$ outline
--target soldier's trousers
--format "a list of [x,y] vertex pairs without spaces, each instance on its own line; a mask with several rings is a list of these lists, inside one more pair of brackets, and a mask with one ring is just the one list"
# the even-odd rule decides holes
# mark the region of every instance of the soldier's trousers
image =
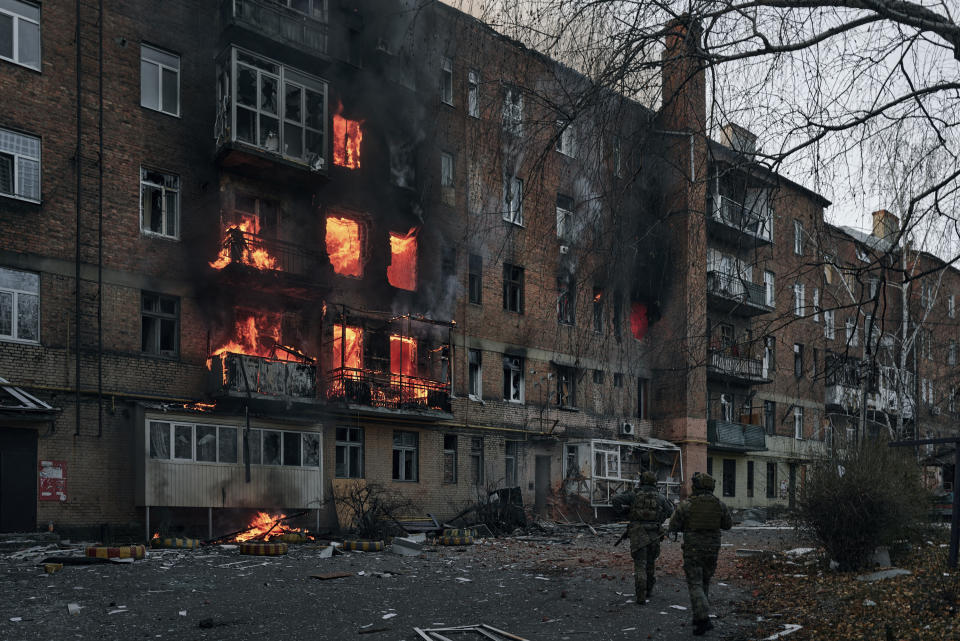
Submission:
[[638,604],[642,604],[647,597],[655,582],[655,564],[660,552],[660,541],[658,539],[646,545],[634,548],[630,551],[634,561],[635,577],[635,591]]
[[708,620],[709,614],[709,584],[715,571],[719,549],[706,550],[694,549],[695,550],[683,549],[683,566],[687,581],[694,621]]

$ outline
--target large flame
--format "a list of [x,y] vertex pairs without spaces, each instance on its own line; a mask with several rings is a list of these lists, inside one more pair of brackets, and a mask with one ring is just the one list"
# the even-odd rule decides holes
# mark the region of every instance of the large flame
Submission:
[[331,263],[336,273],[343,275],[358,277],[362,276],[361,243],[361,232],[360,225],[357,221],[347,218],[328,216],[326,220],[326,248]]
[[360,148],[362,137],[361,121],[348,120],[342,117],[342,105],[341,103],[333,117],[333,164],[350,169],[360,169]]
[[417,240],[416,236],[418,229],[413,227],[406,235],[390,232],[391,262],[387,270],[388,281],[393,287],[412,291],[416,289],[417,277]]
[[237,310],[235,314],[235,323],[233,335],[225,344],[213,351],[212,357],[226,353],[235,353],[253,356],[270,357],[274,355],[276,346],[280,343],[282,315],[278,313]]
[[240,223],[225,226],[224,240],[216,260],[209,263],[213,269],[222,269],[232,262],[236,261],[263,270],[270,270],[277,269],[277,262],[258,241],[257,235],[260,231],[259,219],[254,216],[240,215]]
[[[358,370],[362,368],[362,329],[357,327],[345,326],[336,323],[333,327],[333,336],[332,359],[333,369],[347,368],[353,370]],[[356,377],[356,372],[350,372],[346,375]]]
[[390,362],[391,374],[396,375],[402,375],[406,377],[417,376],[417,343],[415,339],[410,337],[402,337],[398,335],[390,335]]
[[260,511],[254,518],[249,525],[249,529],[242,533],[234,537],[237,542],[241,542],[253,539],[261,539],[267,541],[277,538],[284,534],[293,533],[308,535],[305,529],[289,527],[281,520],[287,517],[283,513],[274,515]]

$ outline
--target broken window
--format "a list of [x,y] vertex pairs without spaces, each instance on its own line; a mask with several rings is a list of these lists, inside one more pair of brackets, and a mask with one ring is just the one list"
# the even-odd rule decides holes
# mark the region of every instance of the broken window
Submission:
[[34,3],[17,0],[4,0],[0,5],[0,58],[41,71],[40,6]]
[[416,290],[417,282],[417,228],[411,228],[407,234],[390,232],[391,262],[388,266],[387,271],[388,282],[394,287],[411,291]]
[[178,352],[179,320],[179,298],[149,293],[142,293],[141,329],[141,352],[158,356],[175,357]]
[[337,427],[336,432],[336,448],[335,471],[336,478],[363,478],[364,446],[364,438],[363,427]]
[[601,370],[594,370],[592,376],[593,383],[597,385],[602,385],[604,381],[604,372]]
[[393,464],[392,479],[396,481],[418,481],[418,433],[405,431],[393,431]]
[[453,61],[448,57],[441,57],[440,84],[440,97],[442,102],[449,105],[453,106]]
[[248,440],[249,456],[250,463],[258,465],[262,463],[262,437],[261,430],[257,429],[250,429],[247,438]]
[[519,88],[513,87],[508,87],[505,91],[505,95],[503,111],[503,125],[506,132],[515,136],[522,136],[523,108],[523,97]]
[[771,436],[776,434],[776,405],[775,401],[763,400],[763,415],[766,434]]
[[333,164],[351,170],[360,169],[361,147],[363,132],[360,121],[347,119],[341,115],[342,104],[333,118]]
[[604,330],[604,290],[601,288],[594,287],[593,292],[593,330],[595,333],[602,334]]
[[141,179],[141,230],[146,233],[155,234],[171,238],[179,238],[179,196],[180,182],[178,176],[141,167],[140,173]]
[[613,378],[613,386],[616,388],[623,388],[623,373],[614,373]]
[[631,327],[631,333],[636,340],[642,340],[646,334],[649,324],[646,305],[639,302],[632,302],[630,319]]
[[357,221],[346,217],[328,216],[326,220],[326,227],[325,240],[328,257],[335,272],[341,275],[357,277],[362,277],[364,258],[362,250],[363,246],[362,225]]
[[281,452],[282,448],[281,431],[265,430],[262,433],[263,438],[262,449],[262,463],[265,465],[281,465]]
[[484,450],[483,437],[471,437],[471,449],[470,453],[472,466],[472,480],[475,486],[484,484]]
[[523,225],[523,210],[522,206],[523,196],[523,180],[515,176],[507,176],[504,185],[504,210],[503,219],[511,223],[521,226]]
[[557,233],[557,237],[568,242],[573,238],[574,229],[573,228],[573,212],[574,206],[573,199],[566,195],[558,194],[556,203]]
[[468,94],[467,98],[468,106],[468,115],[472,117],[479,118],[480,114],[479,109],[479,85],[480,79],[479,72],[471,69],[468,73]]
[[39,274],[0,267],[0,340],[14,340],[34,343],[39,342],[40,325],[39,284]]
[[557,131],[556,150],[565,155],[571,157],[576,157],[576,144],[573,125],[570,121],[561,119],[557,121]]
[[732,459],[723,459],[722,484],[722,494],[726,497],[734,497],[736,494],[736,460]]
[[520,357],[503,356],[503,398],[508,401],[522,403],[524,400],[524,374],[523,369],[524,359]]
[[350,377],[357,377],[357,371],[363,368],[363,333],[361,328],[336,324],[332,328],[333,337],[332,348],[332,369],[337,370],[343,368],[352,371],[345,374]]
[[572,277],[557,278],[557,314],[558,322],[562,324],[571,325],[575,324],[575,301],[574,282]]
[[468,372],[469,382],[468,395],[473,398],[478,399],[482,398],[482,354],[480,350],[476,349],[469,349],[469,355]]
[[457,437],[454,435],[443,435],[443,483],[450,484],[457,484]]
[[238,460],[238,445],[237,428],[232,427],[218,426],[217,459],[219,463],[236,463]]
[[301,435],[296,432],[283,432],[283,455],[282,460],[284,466],[299,466],[301,463]]
[[556,366],[557,386],[557,391],[556,402],[559,407],[567,407],[571,408],[576,407],[576,371],[573,367]]
[[515,441],[505,441],[505,453],[504,457],[505,465],[505,485],[507,488],[516,487],[518,483],[518,464],[519,442]]
[[243,231],[256,235],[271,238],[277,238],[279,221],[278,202],[256,196],[238,193],[234,198],[234,214],[232,223],[237,226]]
[[471,304],[482,304],[482,271],[483,261],[482,256],[474,254],[469,254],[468,277],[468,299]]
[[521,267],[505,263],[503,267],[503,307],[505,310],[522,314],[524,311],[524,269]]
[[565,444],[564,469],[564,478],[576,478],[582,476],[579,465],[579,445],[573,444]]
[[179,88],[180,56],[146,45],[142,43],[141,48],[140,70],[141,74],[141,106],[175,116],[180,116]]
[[40,152],[41,144],[39,138],[0,128],[0,195],[40,202]]
[[754,461],[747,461],[747,497],[754,497]]

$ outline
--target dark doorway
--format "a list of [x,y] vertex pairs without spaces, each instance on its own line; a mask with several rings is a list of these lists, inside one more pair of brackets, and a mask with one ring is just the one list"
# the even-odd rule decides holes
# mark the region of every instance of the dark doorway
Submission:
[[795,508],[796,504],[797,476],[797,463],[790,463],[789,468],[789,496],[788,505],[791,510]]
[[0,428],[0,532],[28,532],[36,530],[37,522],[36,510],[37,506],[37,432],[30,429],[20,429]]
[[535,512],[542,517],[546,517],[546,509],[547,497],[550,491],[551,467],[551,457],[546,455],[537,455],[535,459]]

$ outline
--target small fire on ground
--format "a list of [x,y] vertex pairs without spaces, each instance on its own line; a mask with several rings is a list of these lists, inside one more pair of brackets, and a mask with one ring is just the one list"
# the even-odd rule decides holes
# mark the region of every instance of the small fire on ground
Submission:
[[290,527],[282,520],[286,518],[284,513],[272,514],[260,511],[249,524],[249,529],[235,536],[234,540],[238,542],[253,540],[269,541],[278,539],[285,534],[299,534],[309,539],[313,538],[305,529]]

